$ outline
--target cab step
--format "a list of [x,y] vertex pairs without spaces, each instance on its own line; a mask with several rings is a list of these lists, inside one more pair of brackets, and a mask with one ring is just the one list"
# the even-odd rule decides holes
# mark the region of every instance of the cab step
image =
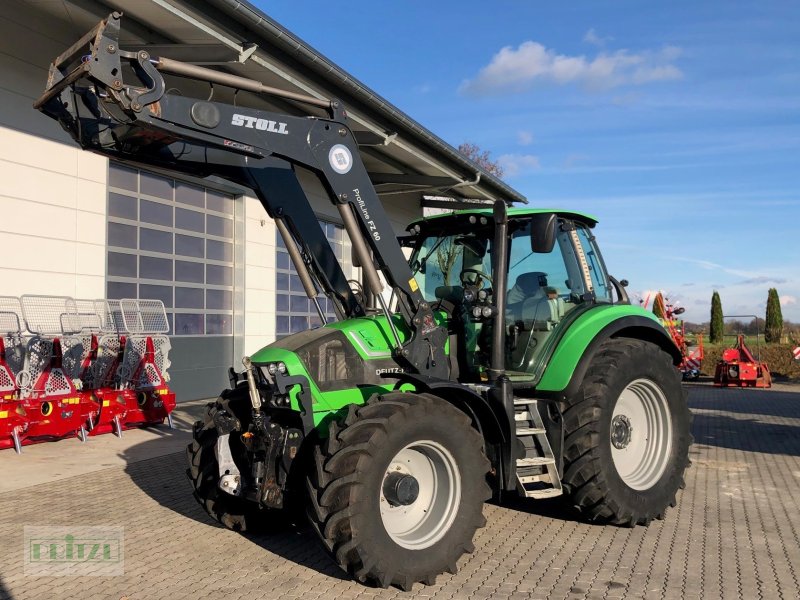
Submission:
[[523,458],[517,459],[516,463],[518,467],[527,466],[544,466],[548,465],[555,464],[555,460],[553,458],[545,457],[527,457]]
[[516,437],[522,441],[525,448],[525,456],[517,458],[516,462],[517,472],[517,487],[519,494],[525,497],[541,499],[555,497],[563,494],[562,488],[555,457],[549,442],[544,424],[538,409],[537,401],[532,399],[514,399],[515,413]]

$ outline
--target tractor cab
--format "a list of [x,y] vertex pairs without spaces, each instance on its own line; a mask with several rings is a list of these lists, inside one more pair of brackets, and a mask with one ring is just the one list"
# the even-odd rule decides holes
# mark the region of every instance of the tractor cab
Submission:
[[414,223],[408,228],[412,235],[405,243],[413,248],[410,260],[411,269],[423,295],[433,306],[447,315],[451,346],[450,355],[451,367],[459,380],[478,382],[486,379],[490,358],[491,332],[497,284],[506,285],[506,303],[504,324],[506,331],[505,370],[512,379],[538,379],[545,359],[563,329],[579,314],[600,303],[612,303],[612,288],[591,230],[597,222],[592,217],[570,212],[523,209],[510,209],[509,214],[508,270],[499,277],[493,271],[494,221],[490,210],[473,210],[432,217]]

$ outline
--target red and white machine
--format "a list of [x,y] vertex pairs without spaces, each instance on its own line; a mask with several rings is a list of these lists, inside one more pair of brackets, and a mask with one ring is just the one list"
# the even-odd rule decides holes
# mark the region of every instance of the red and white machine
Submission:
[[96,416],[97,408],[90,396],[80,390],[80,385],[74,378],[75,362],[75,344],[72,338],[80,333],[82,327],[75,300],[69,297],[36,295],[23,295],[20,299],[25,325],[30,337],[27,338],[24,369],[16,375],[19,389],[19,404],[29,418],[29,425],[22,443],[32,443],[57,439],[75,435],[85,442],[87,433],[86,424]]
[[649,293],[639,302],[646,310],[652,299],[653,305],[660,304],[660,314],[665,316],[659,320],[667,330],[681,353],[682,360],[678,368],[681,372],[684,380],[699,378],[700,370],[704,356],[703,338],[701,334],[696,335],[697,345],[689,346],[686,336],[684,322],[677,317],[685,312],[684,308],[672,303],[662,292]]
[[26,412],[19,402],[19,389],[16,376],[24,369],[25,350],[23,338],[23,321],[21,304],[17,297],[0,297],[0,447],[14,447],[17,453],[21,453],[21,440],[27,431],[29,422]]
[[169,351],[171,347],[170,341],[166,334],[169,330],[169,324],[163,303],[159,300],[124,300],[119,301],[119,309],[123,326],[126,333],[122,362],[118,370],[119,384],[126,393],[128,410],[125,422],[126,426],[160,424],[166,420],[172,428],[171,413],[176,404],[175,395],[168,386]]
[[771,387],[771,375],[767,364],[756,359],[747,347],[744,340],[744,335],[739,334],[735,346],[724,350],[721,358],[716,367],[714,381],[714,386],[731,387],[750,387],[767,388]]
[[0,449],[14,447],[19,454],[23,445],[77,435],[83,442],[90,436],[112,431],[120,437],[124,428],[168,422],[172,427],[171,412],[175,406],[175,395],[168,386],[169,325],[163,302],[155,300],[80,300],[57,296],[25,295],[20,298],[0,297]]

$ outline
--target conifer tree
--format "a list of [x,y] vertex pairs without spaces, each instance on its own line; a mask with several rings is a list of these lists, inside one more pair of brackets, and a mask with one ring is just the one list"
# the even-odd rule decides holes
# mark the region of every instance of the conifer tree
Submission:
[[719,293],[715,290],[713,293],[711,303],[710,330],[709,341],[713,344],[717,344],[723,341],[724,328],[723,313]]
[[768,292],[768,297],[766,309],[765,328],[765,338],[766,342],[770,342],[779,343],[781,339],[783,328],[783,322],[779,296],[776,288],[770,288]]

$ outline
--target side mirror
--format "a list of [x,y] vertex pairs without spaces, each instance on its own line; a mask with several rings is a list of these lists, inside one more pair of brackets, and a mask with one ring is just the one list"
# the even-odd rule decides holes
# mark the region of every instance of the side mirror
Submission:
[[353,267],[356,268],[361,268],[362,266],[357,253],[354,246],[351,245],[351,262]]
[[685,312],[685,308],[684,307],[680,307],[676,309],[673,312],[674,315],[679,315],[684,313]]
[[556,239],[558,219],[556,213],[539,213],[531,216],[530,225],[531,249],[533,253],[549,253],[553,250]]

